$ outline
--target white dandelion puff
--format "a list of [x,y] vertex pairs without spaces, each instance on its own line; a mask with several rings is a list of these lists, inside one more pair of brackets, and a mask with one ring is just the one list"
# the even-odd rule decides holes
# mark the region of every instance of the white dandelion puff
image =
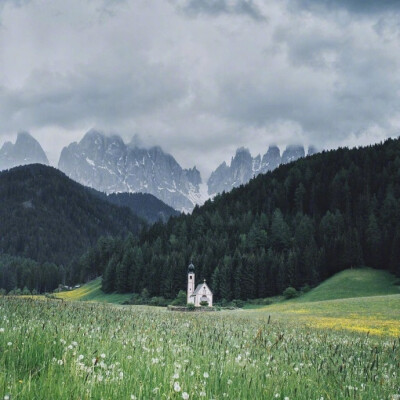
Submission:
[[174,382],[174,391],[176,392],[180,392],[181,390],[181,388],[179,382]]

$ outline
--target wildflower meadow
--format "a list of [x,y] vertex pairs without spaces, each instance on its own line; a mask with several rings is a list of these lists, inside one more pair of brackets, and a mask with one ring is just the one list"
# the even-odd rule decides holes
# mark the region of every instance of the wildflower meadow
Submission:
[[329,399],[398,399],[400,391],[400,339],[392,336],[373,336],[363,333],[318,329],[302,324],[269,317],[267,313],[247,311],[224,311],[212,313],[182,313],[147,307],[64,301],[59,300],[3,297],[0,301],[0,393],[3,399],[244,399],[276,399],[283,400],[306,399],[316,400]]

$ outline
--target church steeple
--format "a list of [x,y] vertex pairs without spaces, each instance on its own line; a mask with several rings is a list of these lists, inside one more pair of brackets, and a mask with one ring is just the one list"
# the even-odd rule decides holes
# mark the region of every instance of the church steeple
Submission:
[[192,261],[188,267],[188,277],[187,296],[187,303],[194,303],[194,299],[191,298],[192,295],[194,291],[195,283],[195,268]]

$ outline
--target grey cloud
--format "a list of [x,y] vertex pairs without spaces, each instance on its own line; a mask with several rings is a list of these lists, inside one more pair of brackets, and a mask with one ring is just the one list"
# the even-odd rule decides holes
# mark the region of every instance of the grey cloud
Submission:
[[0,131],[6,132],[11,130],[28,129],[49,125],[56,125],[66,128],[76,127],[85,123],[93,123],[97,125],[111,127],[118,124],[122,121],[155,112],[164,106],[180,99],[185,93],[186,88],[184,80],[176,70],[160,65],[146,65],[140,64],[128,71],[119,71],[118,75],[111,71],[97,70],[93,68],[84,68],[65,75],[46,71],[34,71],[22,89],[8,89],[0,86]]
[[400,2],[397,0],[292,0],[293,4],[300,8],[306,8],[313,11],[320,11],[338,9],[345,9],[352,13],[367,14],[372,14],[390,11],[400,11]]
[[231,1],[225,0],[188,0],[183,4],[179,5],[179,8],[188,15],[191,16],[203,15],[216,16],[227,14],[236,15],[241,15],[249,17],[257,21],[263,21],[267,19],[261,12],[259,8],[253,0],[235,0]]
[[[370,142],[392,134],[399,126],[400,55],[398,48],[400,39],[397,19],[372,13],[372,8],[360,18],[349,13],[327,13],[327,7],[344,7],[344,2],[322,2],[325,6],[314,12],[317,0],[260,1],[256,0],[93,0],[89,2],[75,0],[31,0],[24,7],[3,7],[6,29],[0,30],[0,134],[4,137],[23,129],[40,134],[42,146],[56,154],[61,147],[78,138],[91,126],[121,134],[127,142],[138,132],[142,145],[160,145],[186,166],[199,165],[202,171],[210,172],[223,160],[229,160],[237,147],[246,146],[261,153],[272,141],[281,146],[291,142],[313,143],[322,149],[327,142],[337,146],[350,137],[356,145],[363,134]],[[287,12],[294,3],[308,12]],[[253,23],[263,19],[268,12],[268,23]],[[377,127],[378,135],[370,127]],[[189,18],[201,15],[206,18]]]
[[[292,38],[285,40],[285,51],[288,57],[289,64],[281,63],[281,71],[274,70],[272,66],[263,73],[249,77],[244,74],[231,75],[228,72],[220,82],[220,97],[218,104],[222,105],[221,111],[228,119],[235,119],[239,122],[258,127],[266,126],[281,121],[290,121],[298,125],[314,143],[328,142],[330,138],[341,140],[353,133],[360,134],[375,125],[390,131],[390,120],[397,114],[400,107],[400,100],[398,96],[400,85],[400,79],[397,73],[400,61],[391,53],[378,48],[359,47],[350,41],[344,42],[342,38],[327,40],[316,37],[312,41],[308,36],[301,38],[298,31],[296,39]],[[324,57],[326,50],[334,54],[334,61],[327,61]]]

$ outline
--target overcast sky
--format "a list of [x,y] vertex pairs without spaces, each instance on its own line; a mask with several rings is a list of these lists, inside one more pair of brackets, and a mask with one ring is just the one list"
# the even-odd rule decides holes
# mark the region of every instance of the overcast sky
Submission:
[[320,149],[369,144],[400,135],[400,1],[396,0],[31,0],[0,0],[0,143],[13,138],[19,130],[27,130],[40,141],[52,163],[56,164],[62,147],[79,139],[92,127],[119,134],[128,142],[135,134],[144,146],[157,144],[170,153],[185,167],[198,166],[204,178],[223,160],[230,160],[237,147],[248,146],[253,154],[265,153],[270,143],[282,146],[289,143],[316,144]]

